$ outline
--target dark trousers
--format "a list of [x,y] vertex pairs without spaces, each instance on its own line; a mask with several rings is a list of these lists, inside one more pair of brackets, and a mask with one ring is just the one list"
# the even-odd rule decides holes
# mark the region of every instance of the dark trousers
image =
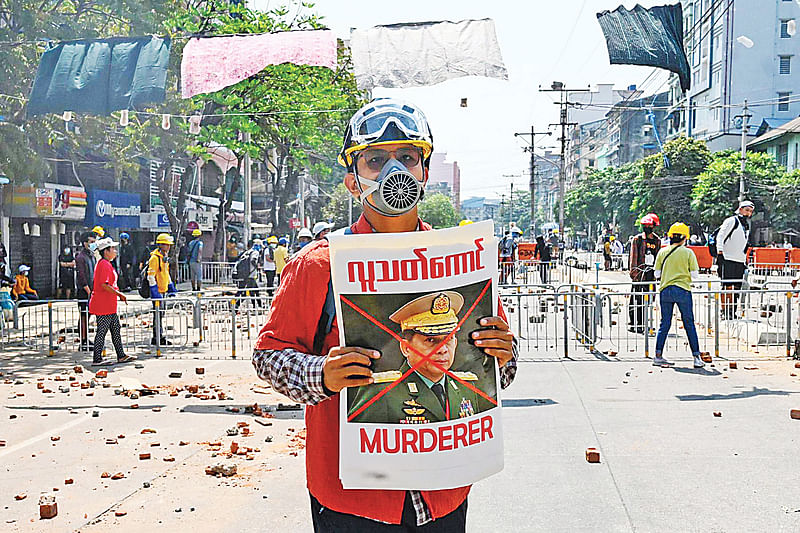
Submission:
[[276,272],[275,270],[265,270],[266,280],[266,284],[268,288],[268,295],[272,296],[275,284]]
[[510,257],[501,257],[499,267],[500,265],[500,278],[499,283],[502,285],[508,284],[510,279],[510,283],[513,284],[515,276],[514,275],[514,259]]
[[154,343],[160,338],[163,345],[164,337],[163,329],[164,315],[164,309],[165,303],[163,298],[158,300],[159,306],[156,312],[156,301],[153,301],[153,334],[152,343]]
[[133,272],[133,265],[127,264],[129,265],[122,265],[120,269],[120,278],[119,280],[120,290],[125,291],[135,287],[135,275]]
[[[252,278],[248,278],[247,280],[238,280],[238,286],[237,297],[235,307],[238,311],[241,302],[241,298],[247,297],[247,293],[248,289],[258,289],[258,285],[256,279]],[[256,297],[258,294],[257,290],[250,293],[250,298],[253,298],[253,302],[259,307],[262,307],[261,299]]]
[[[629,327],[634,329],[637,333],[644,333],[647,327],[646,320],[646,308],[644,294],[652,290],[652,284],[642,285],[633,284],[631,288],[631,293],[629,301]],[[640,281],[653,281],[649,279],[643,279]]]
[[[398,533],[402,532],[413,533],[455,533],[465,531],[467,508],[467,499],[457,508],[447,515],[422,526],[416,526],[416,516],[410,495],[407,491],[400,524],[388,524],[352,515],[337,512],[324,507],[311,495],[312,520],[315,533],[382,533],[387,532]],[[369,501],[363,503],[369,506]]]
[[741,291],[746,268],[746,264],[738,262],[726,260],[721,254],[718,258],[718,272],[721,278],[721,284],[724,291],[736,291],[732,293],[723,293],[721,296],[723,318],[732,319],[737,316],[737,308],[741,295]]
[[[79,332],[82,345],[88,345],[88,327],[90,314],[88,310],[88,300],[78,300],[79,316]],[[82,296],[86,294],[83,289],[79,289],[79,295]]]
[[538,268],[540,279],[542,284],[548,284],[550,263],[548,262],[539,262]]
[[97,325],[94,346],[93,362],[97,363],[102,361],[102,354],[104,347],[106,334],[110,329],[112,340],[118,360],[125,357],[121,336],[121,327],[118,314],[109,315],[97,315],[96,318]]

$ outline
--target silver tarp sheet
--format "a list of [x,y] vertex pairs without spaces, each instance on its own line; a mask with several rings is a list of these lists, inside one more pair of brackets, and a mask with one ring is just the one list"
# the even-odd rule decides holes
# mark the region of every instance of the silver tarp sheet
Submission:
[[467,76],[491,77],[506,80],[508,76],[496,37],[494,21],[490,19],[454,21],[443,21],[408,23],[379,26],[363,30],[354,30],[351,34],[352,61],[358,86],[362,89],[426,86],[436,84],[449,79]]

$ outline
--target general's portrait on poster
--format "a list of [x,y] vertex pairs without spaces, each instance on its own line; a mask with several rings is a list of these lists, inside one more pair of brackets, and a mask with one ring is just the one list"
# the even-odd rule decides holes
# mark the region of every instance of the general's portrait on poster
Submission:
[[[466,286],[424,294],[373,295],[348,295],[348,299],[399,336],[398,340],[350,307],[342,307],[348,326],[345,337],[347,345],[368,347],[381,351],[381,357],[373,363],[374,384],[348,389],[348,417],[349,422],[392,424],[423,424],[467,417],[488,410],[497,404],[494,358],[486,355],[471,342],[470,334],[478,328],[478,320],[492,315],[491,293],[477,300],[487,283],[480,282]],[[469,309],[464,307],[465,301],[476,304],[460,328],[459,322]]]

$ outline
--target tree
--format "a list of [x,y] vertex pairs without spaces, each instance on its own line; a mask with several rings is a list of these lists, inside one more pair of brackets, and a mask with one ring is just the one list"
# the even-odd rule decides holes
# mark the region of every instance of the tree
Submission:
[[352,198],[353,213],[352,218],[354,222],[360,215],[362,211],[360,202],[354,199],[343,183],[339,183],[334,189],[328,201],[323,207],[321,213],[324,220],[332,221],[336,227],[343,227],[349,225],[349,213],[350,199]]
[[606,227],[615,222],[622,234],[630,234],[634,232],[636,219],[631,212],[634,195],[633,182],[640,172],[638,163],[631,163],[618,168],[611,167],[600,170],[591,169],[565,196],[565,221],[576,232],[582,230],[592,239],[593,229],[599,225]]
[[797,208],[800,204],[800,169],[796,169],[790,173],[786,173],[777,177],[776,181],[772,207],[773,215],[773,221],[780,230],[792,229],[796,231],[800,231],[800,209]]
[[[739,192],[739,182],[741,171],[741,157],[739,152],[727,150],[714,153],[713,158],[704,172],[699,175],[691,194],[692,199],[691,206],[707,229],[717,228],[735,209]],[[765,220],[769,220],[773,212],[774,192],[779,179],[785,174],[785,170],[767,153],[750,152],[746,154],[745,175],[746,188],[749,192],[747,197],[756,204],[756,212],[765,214]],[[793,208],[797,209],[797,203]]]
[[439,229],[456,226],[459,222],[457,213],[449,197],[441,193],[436,193],[425,197],[425,198],[419,205],[418,211],[421,218],[436,229]]
[[[134,2],[119,0],[64,1],[60,0],[0,0],[0,48],[0,114],[5,118],[0,121],[0,172],[13,180],[30,180],[37,182],[44,180],[52,172],[45,158],[69,158],[76,164],[89,152],[105,152],[113,157],[115,152],[107,148],[113,147],[121,129],[106,117],[78,116],[73,122],[80,127],[80,134],[73,128],[67,129],[62,118],[51,115],[25,119],[25,104],[36,73],[40,56],[45,49],[46,40],[58,41],[82,38],[100,38],[123,35],[143,35],[160,33],[161,22],[181,4],[179,0],[145,0]],[[43,41],[39,44],[33,44],[38,39]]]
[[664,144],[662,154],[657,154],[646,157],[640,163],[640,171],[634,183],[634,198],[631,209],[637,220],[651,211],[659,215],[663,226],[678,221],[697,226],[698,222],[695,212],[691,209],[691,193],[699,174],[703,172],[711,160],[711,154],[704,142],[681,136]]

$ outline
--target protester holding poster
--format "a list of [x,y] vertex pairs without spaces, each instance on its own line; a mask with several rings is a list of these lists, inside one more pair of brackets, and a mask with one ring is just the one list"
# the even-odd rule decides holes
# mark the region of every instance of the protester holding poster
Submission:
[[[382,378],[372,374],[383,358],[380,348],[341,345],[337,308],[344,313],[342,296],[348,297],[340,290],[338,301],[333,291],[329,239],[309,244],[287,265],[269,317],[260,334],[252,360],[259,376],[270,382],[277,391],[306,404],[307,442],[307,475],[315,531],[394,531],[399,523],[412,531],[425,524],[427,531],[465,531],[468,485],[438,490],[421,490],[410,485],[402,490],[344,489],[339,474],[341,408],[347,410],[349,395],[339,393],[353,387],[371,386]],[[428,166],[434,145],[425,116],[413,105],[391,99],[376,99],[355,114],[347,127],[341,159],[348,170],[344,182],[350,192],[361,201],[364,213],[345,233],[340,240],[431,230],[417,215],[417,206],[428,178]],[[466,252],[453,253],[474,266],[469,285],[481,286],[479,294],[472,293],[456,313],[456,298],[448,296],[449,311],[457,315],[461,326],[447,333],[438,343],[456,338],[456,346],[471,346],[494,363],[485,367],[492,369],[502,388],[510,384],[516,372],[516,344],[501,310],[487,314],[475,304],[479,301],[496,309],[496,242],[477,243],[491,254],[475,250],[471,264]],[[385,296],[379,283],[372,298],[396,298],[391,315],[414,299],[451,291],[459,292],[458,280],[449,278],[422,281],[416,289],[431,288],[423,294],[401,296],[399,288],[387,288]],[[453,379],[459,389],[463,386],[477,396],[493,398],[493,392],[474,385],[472,380],[454,378],[450,369],[445,384]],[[461,410],[462,398],[470,401],[479,418],[477,402],[466,396],[450,399],[451,418]],[[496,432],[477,423],[477,434],[490,442]],[[457,372],[473,372],[484,365],[469,358],[472,370],[457,368]],[[445,248],[448,233],[460,229],[435,232]],[[373,324],[372,335],[387,333]],[[408,389],[408,382],[398,378],[395,383]],[[410,375],[401,363],[393,369]],[[483,234],[487,228],[476,228],[474,235]],[[412,362],[404,356],[411,370],[419,361]],[[442,486],[450,486],[448,476],[443,477]],[[463,423],[465,432],[476,428]],[[437,311],[445,307],[441,301],[436,303]],[[454,286],[444,291],[443,281]],[[458,442],[469,441],[469,436],[461,436]],[[373,258],[380,256],[378,250],[371,250]],[[467,446],[466,450],[478,449],[481,445]],[[423,355],[431,359],[430,347]],[[355,428],[371,425],[352,423]],[[383,325],[386,317],[374,320]],[[446,368],[443,356],[438,365]],[[484,261],[478,271],[476,260]],[[457,240],[468,234],[453,235]],[[356,310],[344,303],[350,313]],[[454,364],[461,362],[455,353]],[[393,250],[399,256],[401,247]]]

